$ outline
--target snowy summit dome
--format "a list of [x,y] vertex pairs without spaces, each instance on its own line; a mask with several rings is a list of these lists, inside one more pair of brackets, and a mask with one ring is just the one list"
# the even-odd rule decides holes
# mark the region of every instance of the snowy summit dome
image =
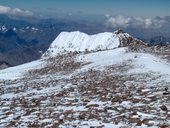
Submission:
[[[87,51],[85,50],[92,51],[101,50],[117,48],[119,45],[120,47],[120,34],[117,34],[115,31],[114,33],[108,32],[101,33],[93,35],[89,35],[78,31],[73,31],[75,32],[61,32],[58,36],[52,43],[49,48],[42,56],[43,57],[52,57],[56,55],[72,51],[72,52],[77,51]],[[121,34],[122,36],[122,33]]]

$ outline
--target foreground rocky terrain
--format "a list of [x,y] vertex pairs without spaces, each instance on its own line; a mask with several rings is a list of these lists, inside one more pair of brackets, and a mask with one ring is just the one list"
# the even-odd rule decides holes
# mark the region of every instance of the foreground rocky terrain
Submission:
[[136,39],[131,40],[131,42],[135,41],[133,44],[125,46],[117,47],[109,49],[99,49],[95,51],[90,51],[68,52],[61,54],[53,54],[54,47],[50,47],[47,53],[39,60],[19,66],[6,69],[0,71],[0,127],[23,127],[36,128],[40,127],[53,128],[75,128],[114,128],[118,127],[123,128],[149,127],[154,128],[166,128],[170,127],[170,91],[169,87],[170,83],[170,69],[168,49],[162,51],[157,48],[149,48]]

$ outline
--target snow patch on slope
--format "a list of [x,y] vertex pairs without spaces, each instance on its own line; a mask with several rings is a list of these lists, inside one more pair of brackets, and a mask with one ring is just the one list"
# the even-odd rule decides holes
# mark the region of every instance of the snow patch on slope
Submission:
[[35,61],[34,61],[27,63],[17,66],[9,68],[2,70],[0,70],[0,80],[4,79],[5,80],[12,80],[17,79],[23,77],[24,73],[25,73],[30,70],[35,69],[39,69],[43,67],[44,63],[42,60],[37,60]]
[[115,34],[110,32],[106,32],[93,35],[88,35],[84,33],[77,31],[73,31],[75,32],[61,32],[59,35],[53,42],[47,51],[42,57],[51,57],[56,55],[60,53],[67,52],[73,51],[71,52],[78,51],[87,51],[85,50],[91,51],[109,49],[117,48],[120,44],[119,37]]
[[164,75],[168,75],[166,76],[170,81],[170,64],[156,56],[150,54],[142,53],[134,53],[126,52],[127,50],[127,48],[118,48],[116,49],[110,50],[97,52],[83,55],[81,55],[78,57],[78,61],[89,62],[91,63],[87,65],[82,68],[82,69],[87,70],[90,68],[96,68],[101,69],[107,66],[113,65],[118,64],[116,65],[121,65],[121,64],[126,62],[130,59],[132,66],[133,64],[133,68],[129,69],[128,74],[144,73],[153,72]]
[[[150,54],[146,54],[142,53],[138,55],[140,56],[136,58],[136,63],[138,66],[139,64],[141,68],[140,68],[141,70],[143,66],[144,68],[142,69],[145,69],[144,73],[147,69],[147,72],[149,69],[149,71],[161,73],[170,75],[170,64],[169,64],[165,61],[161,59],[160,58]],[[140,71],[136,71],[136,73],[138,72],[142,72]]]
[[126,50],[128,48],[116,48],[118,49],[104,51],[98,52],[82,55],[81,55],[78,57],[78,61],[90,62],[91,63],[87,65],[83,68],[85,69],[86,67],[86,69],[93,68],[100,68],[111,65],[116,64],[118,64],[122,62],[131,58],[133,57],[130,57],[128,53],[127,55]]

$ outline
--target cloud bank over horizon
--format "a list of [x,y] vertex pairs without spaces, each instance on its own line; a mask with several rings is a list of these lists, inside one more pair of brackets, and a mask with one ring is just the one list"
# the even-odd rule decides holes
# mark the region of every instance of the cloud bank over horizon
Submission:
[[127,16],[119,15],[115,16],[111,16],[108,14],[105,15],[106,19],[105,25],[108,27],[115,28],[115,27],[130,28],[130,27],[133,28],[143,28],[147,29],[154,28],[152,29],[160,28],[168,22],[166,18],[167,17],[162,18],[158,17],[152,18],[147,18]]
[[131,15],[132,16],[126,15],[128,16],[123,15],[119,15],[119,13],[118,13],[115,15],[110,15],[109,16],[109,12],[105,12],[108,13],[108,14],[104,15],[104,14],[99,15],[91,14],[81,12],[77,12],[71,13],[73,12],[68,12],[66,13],[61,10],[57,8],[51,8],[55,11],[49,11],[49,8],[44,11],[41,12],[41,11],[34,10],[30,11],[32,9],[24,9],[18,8],[18,6],[13,7],[13,8],[8,6],[0,5],[0,14],[2,14],[6,15],[11,18],[20,19],[27,19],[28,17],[33,20],[35,20],[32,18],[39,19],[44,19],[48,18],[59,19],[63,19],[70,20],[78,22],[83,21],[83,20],[87,22],[90,21],[92,21],[92,23],[99,23],[103,26],[110,28],[120,28],[124,29],[128,28],[143,29],[158,29],[165,30],[169,32],[170,31],[169,26],[170,28],[170,16],[165,16],[161,17],[157,16],[153,18],[147,17],[149,18],[145,18],[141,16],[136,17]]
[[33,16],[33,12],[29,11],[30,10],[25,10],[18,8],[13,8],[6,6],[0,5],[0,14],[3,14],[13,16],[20,16],[24,17]]

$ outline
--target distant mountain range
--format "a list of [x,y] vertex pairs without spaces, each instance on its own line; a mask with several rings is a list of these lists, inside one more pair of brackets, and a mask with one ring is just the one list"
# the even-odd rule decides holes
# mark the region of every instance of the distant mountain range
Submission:
[[[0,15],[0,61],[4,62],[10,65],[11,66],[13,66],[28,62],[35,60],[41,57],[42,53],[44,53],[47,49],[51,43],[60,32],[65,31],[77,31],[77,30],[90,34],[94,34],[100,32],[109,31],[113,31],[115,30],[111,29],[110,30],[103,25],[98,23],[99,24],[83,22],[75,22],[62,19],[57,19],[59,20],[54,19],[32,20],[28,19],[29,21],[24,20],[12,19],[4,15]],[[140,30],[129,29],[125,31],[127,31],[132,35],[138,37],[144,41],[150,43],[151,45],[155,45],[159,44],[163,45],[165,44],[169,44],[170,40],[170,39],[167,35],[163,36],[161,34],[150,35],[150,37],[145,36],[146,33],[142,35],[142,31]]]

